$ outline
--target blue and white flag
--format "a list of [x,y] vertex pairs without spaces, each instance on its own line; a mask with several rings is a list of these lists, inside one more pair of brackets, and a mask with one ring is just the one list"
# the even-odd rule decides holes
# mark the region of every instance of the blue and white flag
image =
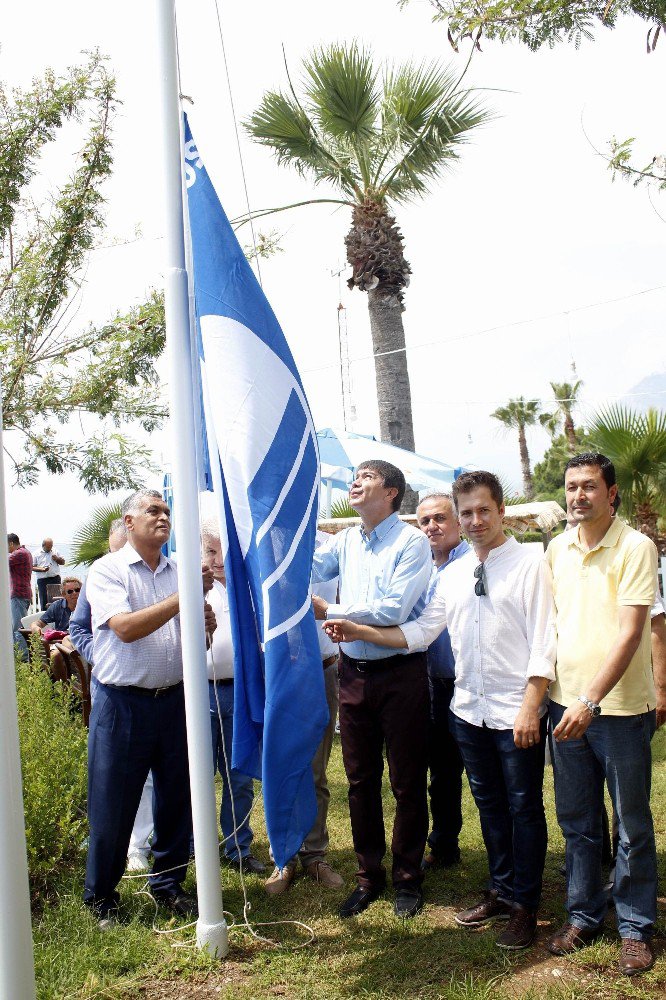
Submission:
[[186,118],[184,156],[193,267],[193,281],[202,375],[202,388],[213,483],[218,482],[227,547],[225,562],[235,657],[233,767],[262,779],[267,829],[276,864],[282,868],[299,849],[317,814],[311,763],[329,718],[316,627],[311,607],[310,582],[316,529],[319,479],[316,433],[298,372],[280,326],[239,245],[197,151]]

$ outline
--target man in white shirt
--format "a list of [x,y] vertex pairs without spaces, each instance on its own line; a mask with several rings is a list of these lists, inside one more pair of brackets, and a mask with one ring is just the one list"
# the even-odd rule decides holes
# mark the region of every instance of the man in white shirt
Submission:
[[48,605],[47,590],[48,585],[58,584],[61,582],[60,567],[65,564],[65,560],[53,547],[53,540],[46,537],[43,541],[41,550],[33,554],[33,571],[36,576],[41,610],[45,611]]
[[[154,782],[154,812],[153,869],[148,881],[154,898],[181,917],[196,914],[196,901],[181,890],[189,859],[191,813],[181,649],[177,568],[160,550],[170,535],[170,510],[157,491],[141,490],[127,498],[122,509],[128,540],[124,547],[94,562],[85,584],[92,614],[94,681],[95,688],[88,740],[88,815],[90,830],[84,897],[105,931],[114,921],[119,901],[116,887],[124,871],[132,827],[148,772],[152,770]],[[213,576],[206,566],[201,572],[204,591],[211,589]],[[207,632],[215,632],[215,619],[209,609],[206,619]]]
[[509,921],[497,942],[500,947],[513,950],[529,946],[535,935],[547,841],[547,830],[542,796],[547,689],[554,676],[555,648],[552,589],[548,566],[503,533],[504,507],[500,482],[490,473],[481,471],[462,474],[451,488],[462,532],[471,540],[474,550],[455,562],[441,578],[435,595],[421,616],[396,628],[383,629],[332,622],[326,626],[335,639],[373,642],[409,650],[430,644],[444,627],[448,627],[456,665],[455,691],[451,705],[453,727],[479,813],[490,867],[490,888],[480,903],[457,914],[456,922],[463,927],[478,927],[496,919]]
[[245,872],[258,875],[265,873],[265,865],[250,852],[253,834],[250,824],[250,815],[254,799],[253,778],[232,768],[233,713],[234,709],[234,655],[223,556],[218,525],[208,521],[202,527],[202,558],[214,574],[213,588],[207,593],[207,600],[214,612],[217,624],[207,656],[207,661],[213,757],[214,766],[221,776],[223,787],[220,812],[220,821],[226,858],[236,866],[240,865]]

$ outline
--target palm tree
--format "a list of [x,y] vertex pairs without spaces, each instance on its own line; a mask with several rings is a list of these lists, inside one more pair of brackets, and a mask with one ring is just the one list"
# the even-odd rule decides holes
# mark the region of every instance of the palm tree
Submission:
[[505,406],[497,408],[491,415],[507,427],[517,430],[518,436],[524,494],[527,500],[533,499],[534,493],[529,455],[526,442],[525,427],[535,424],[540,407],[539,402],[534,400],[527,401],[521,396],[515,399],[510,399]]
[[634,521],[639,528],[656,542],[658,518],[666,513],[666,413],[651,409],[645,414],[634,411],[620,404],[615,404],[599,411],[594,418],[590,430],[601,451],[614,462],[619,490],[622,500],[621,512],[629,519]]
[[70,555],[70,560],[73,564],[89,566],[97,559],[109,552],[108,538],[110,526],[113,521],[121,517],[121,504],[108,503],[94,509],[88,520],[78,527],[73,537],[72,549]]
[[575,453],[579,443],[576,434],[572,413],[573,408],[576,404],[579,391],[583,383],[581,379],[573,383],[550,383],[555,398],[556,408],[553,413],[544,413],[539,416],[539,421],[554,438],[555,438],[561,422],[571,453]]
[[[345,242],[352,275],[347,284],[367,292],[374,353],[381,440],[414,451],[411,399],[402,316],[404,292],[412,272],[403,252],[403,237],[389,208],[426,195],[428,188],[458,157],[458,149],[471,130],[489,119],[489,114],[467,92],[458,90],[459,79],[436,63],[387,68],[382,72],[373,65],[370,51],[355,44],[336,44],[313,51],[305,62],[302,95],[298,96],[289,81],[289,93],[269,92],[244,126],[255,140],[272,149],[279,163],[293,166],[301,175],[335,189],[338,198],[319,198],[297,204],[324,202],[347,206],[352,212],[352,225]],[[267,214],[284,209],[265,209],[252,216]]]

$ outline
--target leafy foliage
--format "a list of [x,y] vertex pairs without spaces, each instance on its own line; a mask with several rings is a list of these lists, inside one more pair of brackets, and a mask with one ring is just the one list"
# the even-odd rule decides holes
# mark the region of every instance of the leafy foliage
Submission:
[[583,40],[592,40],[595,27],[614,28],[620,15],[636,16],[650,24],[647,41],[648,52],[655,48],[661,25],[666,21],[666,3],[661,0],[575,0],[482,0],[429,0],[435,12],[433,20],[447,22],[450,42],[456,49],[460,40],[469,36],[478,44],[481,37],[505,41],[518,40],[534,51],[547,44],[551,49],[557,43],[563,41],[574,44],[577,49]]
[[591,433],[598,442],[600,451],[611,459],[615,466],[618,485],[622,500],[622,511],[624,516],[639,521],[656,522],[656,517],[666,515],[666,412],[649,409],[646,415],[619,404],[615,404],[599,411],[592,422]]
[[621,142],[614,138],[609,142],[610,154],[608,166],[612,173],[612,179],[619,175],[630,182],[635,188],[644,183],[651,184],[659,190],[666,190],[666,156],[662,154],[654,156],[650,162],[640,169],[632,164],[633,144],[635,140],[632,136]]
[[333,518],[354,518],[359,516],[357,511],[350,505],[348,498],[344,497],[332,502],[330,516]]
[[[41,466],[53,473],[74,471],[88,490],[106,490],[140,483],[149,460],[150,450],[119,432],[120,424],[134,420],[150,433],[165,415],[153,362],[164,347],[163,303],[158,295],[105,327],[71,333],[76,296],[82,284],[85,262],[104,224],[102,187],[112,170],[112,125],[116,107],[115,82],[99,53],[91,53],[87,62],[58,77],[49,70],[26,91],[0,89],[0,362],[3,373],[3,419],[6,430],[18,432],[21,454],[9,453],[19,484],[35,483]],[[46,144],[55,140],[65,122],[74,121],[85,136],[70,176],[45,203],[35,204],[27,187],[38,171],[38,156]],[[71,440],[63,428],[76,413],[82,420],[87,413],[98,418],[94,431],[86,424],[83,441]],[[17,435],[10,435],[8,447]]]
[[577,401],[578,394],[583,383],[580,379],[573,383],[550,383],[556,403],[556,409],[551,413],[543,413],[539,415],[539,422],[548,430],[552,438],[556,436],[559,426],[563,425],[565,434],[569,443],[570,450],[575,451],[578,441],[574,424],[572,411]]
[[112,522],[121,517],[121,503],[107,504],[97,507],[86,522],[78,527],[74,533],[70,555],[70,560],[73,564],[90,566],[94,562],[109,551],[108,537]]
[[28,861],[31,889],[34,902],[42,895],[76,863],[86,829],[85,811],[87,776],[87,732],[78,713],[73,712],[71,698],[61,684],[54,684],[42,666],[37,653],[32,664],[16,663],[18,716]]
[[517,430],[523,481],[523,488],[526,499],[530,499],[534,496],[530,463],[525,434],[526,427],[536,423],[540,407],[539,401],[533,400],[526,400],[521,396],[514,399],[510,399],[506,405],[497,408],[490,416],[508,428]]
[[[536,500],[556,500],[562,508],[566,510],[566,503],[564,489],[564,469],[572,454],[566,435],[562,434],[553,439],[541,462],[535,464],[533,472],[533,482]],[[576,432],[578,442],[575,450],[575,454],[601,451],[600,447],[588,431],[578,428]]]

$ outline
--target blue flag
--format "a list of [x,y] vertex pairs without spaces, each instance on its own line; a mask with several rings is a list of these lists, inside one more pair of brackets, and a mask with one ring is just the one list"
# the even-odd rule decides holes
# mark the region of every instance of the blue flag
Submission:
[[267,829],[276,864],[282,868],[299,850],[317,815],[311,763],[328,720],[322,666],[310,595],[319,488],[319,459],[314,425],[296,366],[281,328],[240,247],[204,167],[185,118],[184,164],[192,250],[194,295],[208,445],[213,481],[219,484],[222,529],[227,533],[225,565],[234,647],[234,708],[233,767],[262,779]]

